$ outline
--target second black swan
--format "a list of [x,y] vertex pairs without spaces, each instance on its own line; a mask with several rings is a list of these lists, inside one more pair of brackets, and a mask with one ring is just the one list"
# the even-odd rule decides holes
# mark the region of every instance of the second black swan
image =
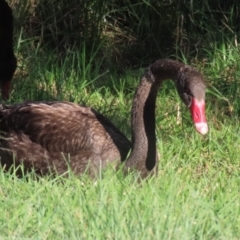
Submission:
[[13,20],[12,11],[5,0],[0,0],[0,85],[1,89],[2,97],[5,100],[9,98],[10,90],[10,85],[12,78],[17,66],[17,61],[13,51]]

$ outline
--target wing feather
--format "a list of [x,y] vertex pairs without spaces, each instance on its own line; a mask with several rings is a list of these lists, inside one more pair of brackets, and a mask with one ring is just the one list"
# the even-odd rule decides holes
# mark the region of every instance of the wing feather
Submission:
[[[20,134],[26,134],[32,142],[39,144],[43,147],[52,152],[66,152],[73,153],[80,150],[93,150],[92,147],[94,146],[93,142],[97,140],[103,142],[107,136],[103,126],[101,124],[97,119],[95,113],[90,108],[67,102],[47,102],[49,103],[41,102],[36,103],[27,103],[16,106],[17,105],[10,106],[5,108],[5,113],[8,111],[8,114],[4,114],[2,120],[10,132],[10,130]],[[97,131],[93,130],[97,128]]]

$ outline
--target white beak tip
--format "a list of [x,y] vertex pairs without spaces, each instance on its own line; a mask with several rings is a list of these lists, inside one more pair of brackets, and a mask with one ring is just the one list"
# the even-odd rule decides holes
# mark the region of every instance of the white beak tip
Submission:
[[206,135],[208,132],[208,127],[207,123],[196,123],[195,126],[196,124],[196,128],[199,133],[203,135]]

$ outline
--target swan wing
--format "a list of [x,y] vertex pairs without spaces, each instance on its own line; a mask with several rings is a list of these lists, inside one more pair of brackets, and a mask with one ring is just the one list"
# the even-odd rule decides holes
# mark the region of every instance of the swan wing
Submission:
[[0,110],[1,124],[1,129],[5,132],[21,136],[28,137],[33,142],[40,145],[49,151],[54,152],[66,152],[73,153],[80,150],[87,150],[91,149],[93,138],[97,138],[91,130],[98,126],[98,135],[104,134],[104,129],[98,121],[95,114],[97,114],[90,108],[81,106],[76,104],[65,102],[27,102],[23,104],[7,106],[3,106]]

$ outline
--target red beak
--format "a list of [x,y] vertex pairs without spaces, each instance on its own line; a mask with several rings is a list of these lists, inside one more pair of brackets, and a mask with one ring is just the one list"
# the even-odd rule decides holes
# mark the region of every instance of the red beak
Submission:
[[192,97],[192,102],[190,107],[190,111],[192,116],[192,118],[197,130],[200,134],[205,135],[208,131],[208,126],[206,121],[205,110],[205,102],[204,100],[198,101],[197,99],[193,98]]
[[2,98],[5,100],[9,99],[10,91],[10,81],[9,81],[4,84],[2,84],[1,92],[2,94]]

